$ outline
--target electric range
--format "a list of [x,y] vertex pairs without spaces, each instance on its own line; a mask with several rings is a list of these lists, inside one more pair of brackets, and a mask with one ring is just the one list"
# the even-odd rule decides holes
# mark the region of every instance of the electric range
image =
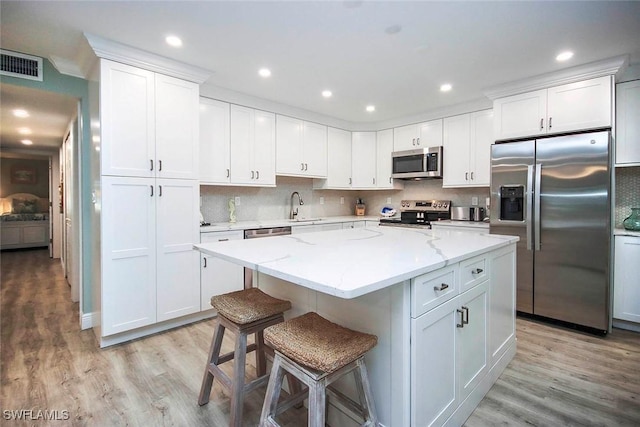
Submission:
[[431,221],[448,220],[451,218],[451,201],[443,200],[402,200],[400,204],[400,217],[384,218],[380,218],[380,225],[389,226],[415,227],[420,228],[431,228]]

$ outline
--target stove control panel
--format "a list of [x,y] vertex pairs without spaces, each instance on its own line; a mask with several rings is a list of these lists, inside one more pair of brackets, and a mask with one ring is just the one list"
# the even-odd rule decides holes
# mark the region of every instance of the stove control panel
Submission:
[[448,212],[451,206],[451,201],[445,200],[402,200],[400,204],[402,211],[417,211],[440,212]]

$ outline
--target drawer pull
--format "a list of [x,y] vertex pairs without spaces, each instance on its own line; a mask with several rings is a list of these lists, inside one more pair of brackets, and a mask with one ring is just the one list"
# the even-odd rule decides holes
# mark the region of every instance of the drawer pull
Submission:
[[459,328],[463,328],[465,323],[464,318],[464,313],[462,309],[456,309],[457,313],[460,313],[461,317],[461,323],[456,323],[456,326]]
[[225,241],[229,241],[229,239],[227,238],[221,238],[217,240],[220,242]]
[[463,306],[461,307],[464,312],[462,317],[462,321],[463,325],[468,324],[469,322],[469,308],[465,306]]
[[479,274],[483,272],[484,270],[480,268],[475,268],[477,269],[472,270],[472,274]]
[[443,283],[438,287],[439,286],[434,286],[434,291],[442,291],[446,289],[448,289],[449,285],[444,283]]

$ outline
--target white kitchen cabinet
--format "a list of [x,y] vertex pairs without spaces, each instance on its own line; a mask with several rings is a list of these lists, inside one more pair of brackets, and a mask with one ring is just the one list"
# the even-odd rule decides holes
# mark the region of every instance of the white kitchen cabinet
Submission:
[[327,126],[309,122],[281,115],[276,115],[276,174],[281,175],[323,178],[327,176]]
[[376,165],[377,154],[376,149],[376,132],[352,132],[352,188],[376,188],[376,178],[377,174]]
[[[242,290],[244,287],[244,267],[212,256],[201,254],[200,285],[201,304],[200,309],[203,311],[212,309],[210,302],[212,297],[230,292]],[[200,242],[205,243],[235,240],[242,240],[244,237],[242,229],[236,231],[232,231],[201,233]]]
[[366,221],[351,221],[353,222],[348,222],[342,223],[342,227],[343,229],[347,229],[364,228],[366,225]]
[[433,230],[443,230],[458,231],[482,234],[489,234],[489,223],[483,223],[468,221],[435,221],[430,223]]
[[389,129],[385,130],[379,131],[376,134],[376,152],[377,156],[376,161],[376,187],[379,189],[402,189],[405,185],[399,180],[395,180],[391,177],[392,173],[392,161],[391,155],[394,150],[393,146],[394,142],[393,129]]
[[331,231],[335,230],[339,230],[343,228],[343,223],[331,223],[327,224],[316,224],[300,225],[296,225],[291,227],[291,234],[299,234],[315,232]]
[[144,70],[131,66],[102,59],[100,65],[101,175],[198,179],[198,101],[199,87],[195,83]]
[[200,299],[197,252],[194,258],[193,244],[198,241],[198,203],[199,186],[197,181],[185,180],[104,176],[102,180],[101,234],[102,256],[101,313],[102,336],[108,336],[199,311]]
[[232,184],[255,186],[275,186],[275,114],[236,105],[230,105],[230,138],[231,144],[230,179]]
[[443,187],[479,187],[490,186],[490,148],[493,141],[493,110],[486,110],[473,113],[444,118],[443,175]]
[[352,178],[352,139],[351,132],[334,128],[328,128],[328,165],[327,180],[315,180],[313,185],[317,188],[348,189],[351,188]]
[[427,122],[399,127],[393,129],[394,151],[399,151],[430,147],[443,145],[443,123],[442,119],[438,119]]
[[516,252],[510,248],[504,248],[493,252],[489,256],[490,269],[489,312],[489,325],[488,350],[491,361],[491,366],[494,366],[510,347],[515,338],[515,305],[516,297],[514,284],[516,280]]
[[615,236],[614,286],[614,299],[613,318],[638,323],[640,323],[640,279],[640,265],[638,262],[640,259],[640,237],[630,236]]
[[494,135],[496,140],[500,140],[606,127],[610,127],[612,123],[612,75],[596,78],[502,98],[494,100],[495,119],[494,124]]
[[200,181],[203,184],[230,184],[230,104],[211,99],[200,97],[200,119],[199,123],[200,159],[199,171]]
[[640,164],[640,79],[619,84],[616,87],[616,156],[615,163],[619,165],[632,164]]

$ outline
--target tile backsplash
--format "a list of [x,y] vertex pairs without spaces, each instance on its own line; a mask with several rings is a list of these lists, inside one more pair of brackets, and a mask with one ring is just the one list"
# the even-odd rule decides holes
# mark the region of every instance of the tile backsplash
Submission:
[[622,227],[622,221],[631,214],[631,207],[640,207],[640,166],[635,167],[620,167],[615,169],[615,178],[616,182],[615,193],[615,227]]

